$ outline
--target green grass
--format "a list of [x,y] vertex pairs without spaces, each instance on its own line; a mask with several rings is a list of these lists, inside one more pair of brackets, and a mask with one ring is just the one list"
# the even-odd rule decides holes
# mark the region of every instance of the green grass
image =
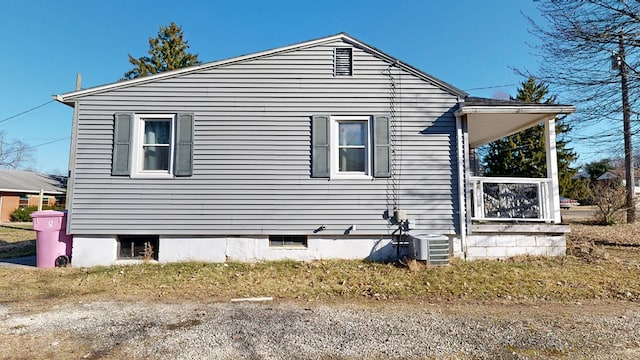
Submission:
[[431,301],[508,301],[531,302],[548,300],[563,301],[575,301],[591,299],[621,299],[631,301],[640,301],[640,268],[609,261],[593,264],[571,257],[557,258],[524,258],[507,261],[476,261],[472,262],[454,261],[452,265],[444,267],[427,267],[416,263],[410,268],[387,264],[371,263],[359,261],[318,261],[305,263],[288,261],[268,262],[253,264],[228,263],[224,264],[185,263],[103,267],[88,269],[24,269],[10,268],[0,269],[0,276],[4,279],[0,286],[3,301],[77,300],[98,298],[128,300],[182,300],[186,299],[212,301],[242,297],[271,296],[277,299],[316,301],[370,300]]

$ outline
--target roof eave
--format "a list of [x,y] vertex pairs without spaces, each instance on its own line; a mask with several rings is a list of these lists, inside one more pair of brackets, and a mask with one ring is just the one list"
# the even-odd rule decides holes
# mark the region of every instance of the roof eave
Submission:
[[455,115],[459,116],[471,114],[547,114],[570,114],[576,111],[576,107],[569,105],[525,105],[519,106],[515,105],[505,106],[486,106],[482,105],[474,106],[467,106],[461,105],[459,109],[455,111]]
[[[41,191],[39,189],[37,190],[14,189],[13,189],[0,189],[0,192],[20,193],[24,193],[37,194]],[[43,194],[52,195],[60,195],[65,194],[65,191],[59,190],[43,190]]]
[[417,76],[435,84],[455,95],[461,98],[466,98],[469,94],[462,90],[429,74],[398,59],[389,55],[382,51],[359,40],[345,33],[341,33],[344,40],[351,41],[375,54],[389,62],[397,65],[403,69]]

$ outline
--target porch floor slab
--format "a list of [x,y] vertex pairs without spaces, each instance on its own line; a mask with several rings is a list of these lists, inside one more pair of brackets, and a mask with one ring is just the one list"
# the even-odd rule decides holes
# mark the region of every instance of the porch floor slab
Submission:
[[554,234],[565,234],[570,232],[570,228],[569,225],[557,224],[472,224],[472,233],[531,233]]

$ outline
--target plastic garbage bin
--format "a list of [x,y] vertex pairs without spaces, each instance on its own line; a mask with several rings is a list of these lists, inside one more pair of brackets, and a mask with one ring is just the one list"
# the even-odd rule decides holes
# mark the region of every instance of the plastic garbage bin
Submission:
[[33,223],[33,228],[36,232],[36,267],[49,268],[66,266],[70,263],[72,248],[72,236],[66,234],[66,229],[67,211],[57,211],[47,210],[33,212],[31,215]]

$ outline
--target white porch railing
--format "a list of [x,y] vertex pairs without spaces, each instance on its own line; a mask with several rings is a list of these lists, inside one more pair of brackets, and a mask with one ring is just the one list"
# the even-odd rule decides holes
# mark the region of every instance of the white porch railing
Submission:
[[552,222],[553,218],[550,193],[552,184],[551,179],[543,178],[520,178],[498,177],[471,177],[472,220],[483,221],[527,221]]

